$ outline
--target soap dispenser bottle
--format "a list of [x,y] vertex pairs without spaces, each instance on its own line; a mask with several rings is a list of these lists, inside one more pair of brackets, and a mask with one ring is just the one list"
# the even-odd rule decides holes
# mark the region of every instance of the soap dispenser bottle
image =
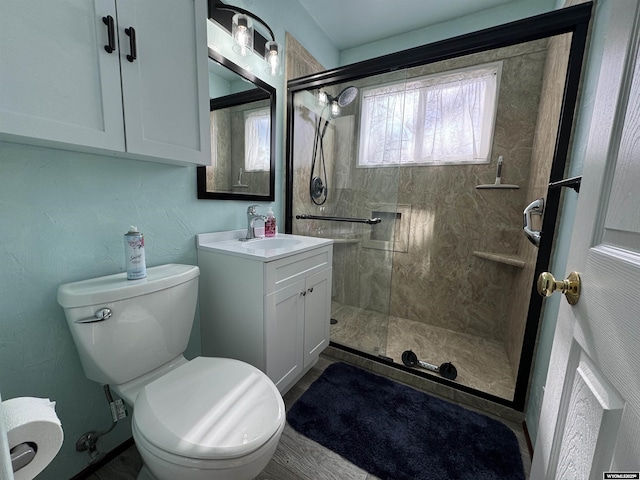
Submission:
[[276,219],[273,211],[271,207],[269,207],[266,218],[265,225],[265,237],[275,237],[276,233]]

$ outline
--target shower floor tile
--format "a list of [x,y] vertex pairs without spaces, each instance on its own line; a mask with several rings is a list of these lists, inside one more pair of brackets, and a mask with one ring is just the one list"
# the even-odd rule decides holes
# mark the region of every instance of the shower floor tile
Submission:
[[458,370],[457,383],[509,400],[513,399],[515,388],[514,376],[507,355],[505,346],[500,341],[493,341],[475,336],[419,322],[366,310],[356,307],[332,302],[332,317],[339,321],[331,327],[331,341],[374,355],[382,355],[392,358],[394,362],[402,364],[402,353],[407,350],[412,350],[420,360],[437,365],[450,361]]

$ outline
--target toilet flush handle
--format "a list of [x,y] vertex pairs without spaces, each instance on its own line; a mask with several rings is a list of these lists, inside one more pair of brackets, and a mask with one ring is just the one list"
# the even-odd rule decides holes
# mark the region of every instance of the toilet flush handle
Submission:
[[75,320],[74,324],[75,323],[83,324],[86,323],[93,323],[103,321],[111,317],[113,313],[111,309],[107,308],[103,308],[96,311],[94,317],[84,318],[86,319]]

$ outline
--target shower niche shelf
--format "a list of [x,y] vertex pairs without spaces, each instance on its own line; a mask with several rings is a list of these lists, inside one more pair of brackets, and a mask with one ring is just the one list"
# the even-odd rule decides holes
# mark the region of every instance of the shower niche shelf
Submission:
[[481,251],[474,251],[473,254],[474,256],[488,260],[512,266],[519,268],[525,268],[525,262],[521,258],[516,255],[496,253],[485,252]]

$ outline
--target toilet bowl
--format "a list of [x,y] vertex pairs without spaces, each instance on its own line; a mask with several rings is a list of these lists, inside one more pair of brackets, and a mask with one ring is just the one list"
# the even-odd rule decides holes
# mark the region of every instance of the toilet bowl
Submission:
[[[285,424],[284,402],[275,384],[260,370],[244,362],[226,358],[197,357],[189,361],[183,355],[192,325],[197,295],[198,266],[166,265],[148,269],[145,280],[128,281],[125,273],[63,285],[58,288],[58,301],[63,307],[87,377],[99,383],[107,384],[133,408],[132,428],[134,440],[145,466],[138,478],[164,480],[249,480],[258,475],[272,458]],[[106,309],[112,311],[110,318],[94,320],[91,314]]]
[[134,440],[144,462],[158,480],[172,479],[195,480],[202,478],[222,479],[255,478],[271,459],[285,424],[284,404],[274,384],[258,369],[243,362],[227,359],[198,357],[143,387],[135,401],[132,427]]

